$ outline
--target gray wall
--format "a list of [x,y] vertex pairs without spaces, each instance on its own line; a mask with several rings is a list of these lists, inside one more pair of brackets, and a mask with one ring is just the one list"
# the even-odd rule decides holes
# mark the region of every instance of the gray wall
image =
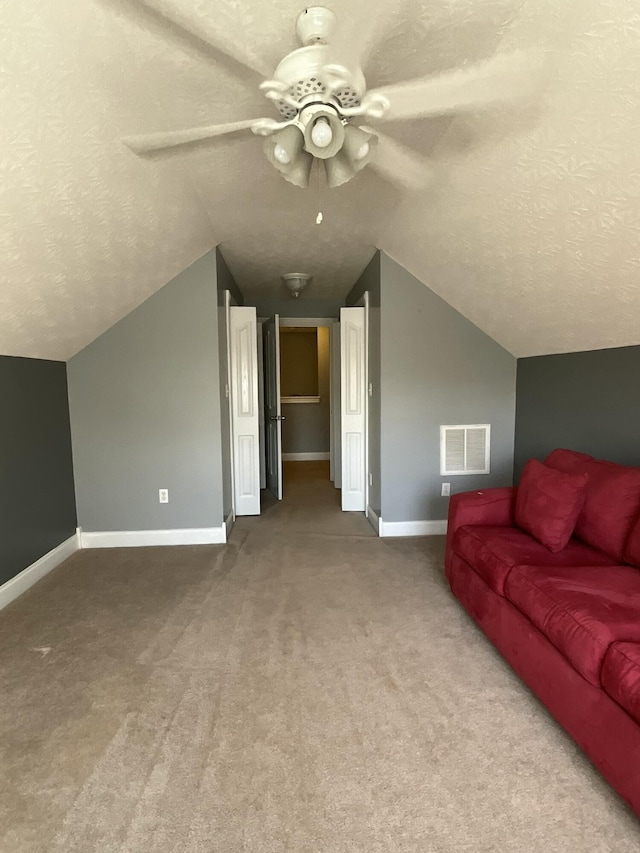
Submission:
[[282,404],[282,412],[286,419],[282,426],[282,439],[283,453],[330,453],[330,372],[329,329],[321,326],[318,330],[318,393],[320,397],[320,403]]
[[0,420],[0,585],[13,577],[75,533],[76,517],[65,363],[0,356],[0,397],[2,401],[2,416]]
[[[216,253],[213,249],[77,355],[68,364],[69,393],[78,518],[85,531],[199,528],[221,526],[223,518]],[[158,500],[158,488],[169,488],[169,504],[161,505]]]
[[[440,497],[441,482],[451,482],[451,493],[486,487],[508,485],[512,483],[513,467],[516,386],[516,359],[388,256],[381,254],[381,445],[382,516],[385,522],[412,520],[438,520],[447,518],[448,499]],[[462,424],[467,423],[491,423],[491,474],[475,476],[439,476],[439,428],[441,424]]]
[[220,247],[217,247],[216,252],[217,286],[219,291],[229,290],[232,297],[232,303],[240,306],[244,305],[244,299],[243,295],[227,265]]
[[372,393],[369,398],[368,421],[368,472],[371,476],[371,484],[369,488],[369,505],[379,516],[381,512],[381,370],[380,350],[381,330],[381,266],[380,253],[378,250],[347,297],[346,304],[351,306],[356,304],[367,290],[369,295],[368,363],[369,377]]
[[230,403],[228,391],[228,349],[225,294],[227,290],[231,293],[232,303],[243,306],[243,296],[234,279],[219,248],[216,251],[216,271],[218,295],[218,345],[219,367],[221,452],[223,517],[226,519],[232,511],[233,506],[232,485],[233,474],[231,452]]
[[524,463],[531,457],[542,459],[554,448],[565,447],[624,464],[640,466],[640,346],[527,358],[518,360],[517,384],[515,475],[518,480]]

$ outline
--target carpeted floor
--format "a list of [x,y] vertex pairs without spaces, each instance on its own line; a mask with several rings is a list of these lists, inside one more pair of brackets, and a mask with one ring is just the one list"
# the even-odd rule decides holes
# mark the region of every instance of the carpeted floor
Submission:
[[0,850],[5,853],[338,853],[387,851],[437,853],[624,853],[640,850],[640,824],[502,660],[448,593],[442,572],[442,539],[378,540],[362,516],[341,514],[334,488],[312,468],[312,477],[289,476],[284,504],[268,500],[261,518],[238,520],[228,546],[86,551],[79,553],[0,614]]

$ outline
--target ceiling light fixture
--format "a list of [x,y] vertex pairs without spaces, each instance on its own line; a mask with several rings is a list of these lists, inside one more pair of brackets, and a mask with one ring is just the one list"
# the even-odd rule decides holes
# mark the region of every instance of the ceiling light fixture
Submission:
[[326,160],[336,155],[342,147],[345,137],[345,126],[335,107],[324,103],[314,104],[304,107],[297,122],[303,129],[305,150],[313,156],[319,159]]
[[333,135],[331,127],[325,118],[320,118],[314,122],[311,133],[311,139],[315,146],[319,148],[325,148],[329,146],[333,140]]
[[[359,122],[411,120],[471,111],[540,94],[548,82],[548,70],[543,50],[500,53],[477,64],[454,68],[435,77],[431,75],[368,89],[361,65],[374,48],[388,10],[387,4],[370,3],[363,6],[366,19],[361,27],[336,29],[336,14],[322,6],[308,6],[298,16],[296,29],[301,45],[280,60],[270,79],[264,79],[259,88],[280,115],[279,119],[264,117],[124,137],[123,142],[137,155],[177,149],[247,131],[270,139],[264,146],[268,159],[284,178],[298,187],[308,187],[312,159],[324,160],[329,186],[339,186],[351,179],[368,164],[384,178],[410,191],[426,186],[433,174],[420,155],[378,130],[373,134]],[[172,28],[197,37],[216,51],[263,75],[263,61],[253,53],[251,40],[244,40],[240,22],[234,38],[225,22],[210,20],[203,30],[201,17],[193,7],[204,3],[180,3],[176,0],[135,0],[154,14],[163,14]],[[350,145],[350,137],[362,141]]]
[[289,125],[265,139],[264,149],[269,161],[288,182],[300,187],[307,187],[309,183],[309,177],[313,162],[313,156],[304,150],[304,137],[302,132],[296,125]]
[[344,143],[340,151],[331,159],[325,160],[324,163],[328,186],[332,188],[337,187],[349,181],[370,162],[373,157],[378,140],[376,136],[369,130],[348,125],[345,129],[345,136]]
[[308,285],[312,278],[309,274],[301,273],[288,273],[281,276],[283,281],[293,298],[298,298],[300,294],[306,287]]
[[[303,47],[286,56],[276,70],[273,80],[264,82],[261,87],[267,97],[273,101],[286,120],[279,129],[265,128],[265,132],[272,134],[265,142],[265,150],[270,161],[286,180],[299,187],[308,187],[313,158],[324,161],[328,187],[337,187],[349,181],[370,162],[377,138],[371,133],[349,124],[350,120],[362,113],[361,100],[366,87],[360,68],[350,68],[330,63],[327,45],[335,29],[335,14],[324,7],[309,7],[298,18],[297,31]],[[320,213],[316,222],[323,221]]]

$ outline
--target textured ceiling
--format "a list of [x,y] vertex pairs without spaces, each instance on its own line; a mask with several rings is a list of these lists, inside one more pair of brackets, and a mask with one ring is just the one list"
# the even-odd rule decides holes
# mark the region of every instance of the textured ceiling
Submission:
[[[308,191],[289,186],[266,162],[259,141],[250,135],[194,147],[170,156],[138,159],[119,143],[119,136],[272,114],[256,87],[259,80],[193,39],[181,38],[130,0],[85,0],[60,9],[37,0],[3,0],[0,17],[0,353],[64,359],[76,352],[218,242],[246,295],[282,295],[279,274],[296,269],[314,274],[308,298],[343,296],[378,245],[516,355],[640,343],[640,49],[640,15],[636,0],[585,0],[568,4],[552,0],[376,0],[390,12],[384,38],[365,72],[370,85],[384,84],[477,61],[509,47],[540,47],[549,55],[549,86],[537,101],[479,115],[386,125],[385,130],[434,161],[435,183],[421,194],[404,195],[367,169],[346,186],[328,192],[317,180]],[[211,18],[271,67],[296,45],[292,27],[302,4],[291,0],[175,0]],[[367,0],[328,3],[352,32],[373,7]],[[318,208],[324,211],[324,225],[314,225]]]

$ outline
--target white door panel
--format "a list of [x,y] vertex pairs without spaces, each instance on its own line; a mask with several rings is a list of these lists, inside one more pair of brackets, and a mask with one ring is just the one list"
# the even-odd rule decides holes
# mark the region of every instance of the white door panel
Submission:
[[230,314],[231,397],[234,459],[235,514],[239,516],[260,515],[259,427],[257,346],[257,320],[255,308],[231,306],[229,310]]
[[332,420],[331,469],[331,479],[337,489],[341,488],[342,480],[341,424],[341,387],[340,322],[335,322],[331,330],[331,386],[332,408],[331,416]]
[[347,511],[364,511],[366,507],[366,355],[365,308],[342,308],[340,315],[341,359],[341,434],[342,456],[342,510]]

